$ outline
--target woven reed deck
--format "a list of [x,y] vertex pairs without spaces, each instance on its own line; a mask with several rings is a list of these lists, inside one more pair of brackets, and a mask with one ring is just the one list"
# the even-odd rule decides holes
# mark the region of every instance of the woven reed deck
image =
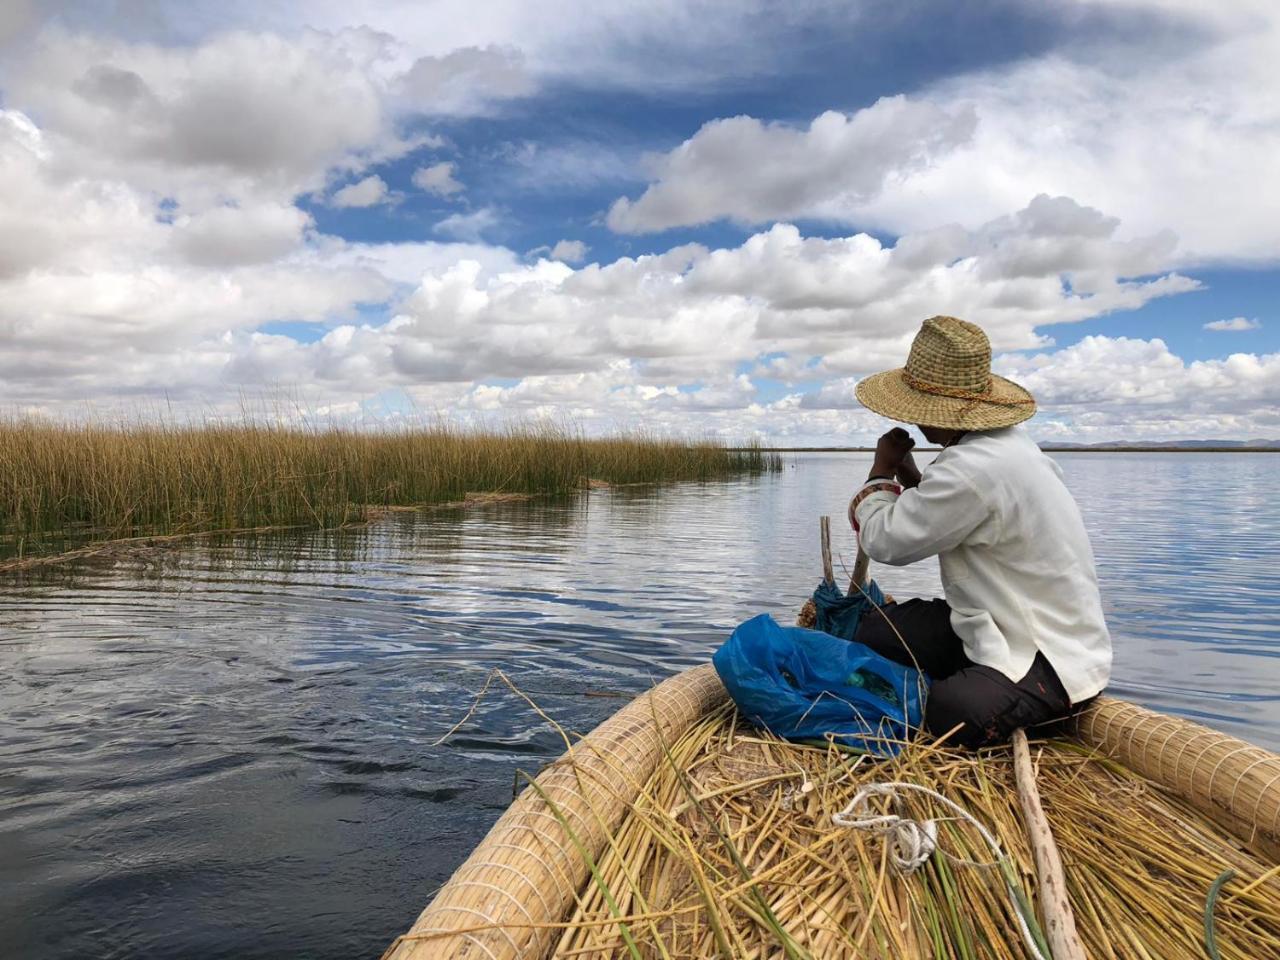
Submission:
[[[629,704],[577,744],[537,778],[538,789],[526,788],[405,934],[389,947],[386,956],[398,960],[453,958],[536,958],[555,955],[564,930],[554,925],[582,909],[583,892],[592,882],[580,847],[598,859],[618,829],[634,798],[664,760],[664,748],[725,701],[726,695],[710,664],[674,676]],[[1189,721],[1165,715],[1104,696],[1078,720],[1078,742],[1143,777],[1238,839],[1244,856],[1261,869],[1280,858],[1280,756]]]

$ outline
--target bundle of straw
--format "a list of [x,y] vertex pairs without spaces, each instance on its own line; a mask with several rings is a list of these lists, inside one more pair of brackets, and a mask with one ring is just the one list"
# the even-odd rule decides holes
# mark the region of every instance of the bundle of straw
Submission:
[[[894,760],[877,760],[836,747],[793,744],[743,726],[709,665],[673,677],[624,709],[571,749],[524,792],[388,956],[407,958],[746,958],[1019,958],[1028,956],[1021,927],[1037,934],[1039,897],[1008,748],[966,754],[941,744],[908,743]],[[1205,957],[1206,897],[1214,920],[1216,951],[1225,960],[1280,958],[1280,871],[1197,808],[1200,794],[1178,795],[1099,753],[1098,745],[1118,753],[1141,738],[1141,723],[1120,735],[1126,713],[1104,699],[1081,723],[1083,739],[1031,743],[1045,815],[1057,840],[1078,932],[1089,956],[1117,959]],[[938,822],[938,852],[910,876],[894,872],[885,838],[839,827],[831,820],[861,787],[886,780],[930,787],[965,809],[998,838],[1003,855],[997,858],[973,828],[934,800],[913,795],[898,799],[900,815]],[[1187,729],[1196,725],[1152,715],[1183,743],[1195,735],[1220,772],[1245,755],[1256,770],[1266,758]],[[1232,771],[1253,791],[1249,768]]]
[[1169,789],[1266,857],[1280,860],[1280,756],[1226,734],[1187,720],[1154,712],[1125,701],[1102,697],[1077,720],[1077,735],[1082,742]]
[[[585,886],[551,956],[584,960],[696,957],[1025,958],[1017,913],[1027,914],[1038,896],[1007,748],[974,754],[911,743],[891,762],[786,742],[740,727],[730,705],[697,722],[666,751],[665,760],[637,797],[597,863],[598,880]],[[1280,957],[1280,878],[1226,833],[1126,769],[1068,742],[1032,743],[1045,810],[1060,846],[1081,939],[1091,957],[1202,957],[1206,892],[1225,868],[1236,871],[1216,905],[1216,944],[1222,958]],[[884,840],[834,826],[831,818],[861,786],[886,779],[929,785],[966,808],[998,836],[1021,897],[1008,897],[1004,872],[975,832],[931,801],[906,800],[907,814],[940,822],[939,849],[923,869],[904,877],[891,870]]]

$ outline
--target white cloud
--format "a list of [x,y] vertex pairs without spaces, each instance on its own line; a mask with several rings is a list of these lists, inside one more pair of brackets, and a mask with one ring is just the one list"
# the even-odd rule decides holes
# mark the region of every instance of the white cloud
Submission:
[[396,137],[375,70],[384,50],[367,32],[349,31],[339,36],[305,33],[294,39],[250,33],[222,33],[195,47],[157,47],[47,29],[24,58],[6,72],[8,100],[39,116],[44,135],[59,144],[58,160],[76,173],[126,181],[139,188],[179,195],[190,201],[264,192],[281,200],[322,185],[327,169],[360,166],[371,155],[393,155],[405,145]]
[[461,261],[473,261],[480,264],[480,276],[488,277],[519,269],[522,260],[508,248],[481,243],[452,242],[350,243],[334,237],[317,236],[311,238],[308,263],[329,268],[337,266],[372,270],[398,285],[413,290],[425,276],[443,273]]
[[1260,355],[1237,353],[1223,359],[1187,361],[1172,353],[1162,339],[1090,336],[1071,346],[1053,353],[999,358],[998,370],[1029,388],[1044,411],[1035,422],[1041,435],[1106,440],[1133,437],[1202,437],[1267,438],[1280,432],[1280,354]]
[[525,66],[524,57],[519,48],[487,46],[457,48],[441,56],[428,55],[418,58],[399,80],[400,93],[409,107],[422,113],[436,115],[469,115],[485,112],[496,101],[526,96],[534,92],[536,84]]
[[493,208],[483,207],[470,212],[453,214],[438,222],[434,228],[435,232],[456,239],[475,242],[480,240],[483,234],[499,223],[499,216]]
[[1224,319],[1208,322],[1203,325],[1205,330],[1224,332],[1239,332],[1260,329],[1262,325],[1256,318],[1251,319],[1240,316],[1228,319]]
[[454,176],[456,168],[454,163],[446,161],[419,168],[412,175],[412,183],[425,192],[444,197],[449,197],[462,191],[466,188]]
[[[552,259],[524,266],[508,251],[482,245],[352,245],[311,233],[310,220],[293,206],[265,202],[223,206],[158,220],[149,204],[128,189],[71,194],[51,176],[57,155],[30,121],[11,113],[0,131],[0,176],[16,187],[26,206],[5,205],[15,235],[32,237],[31,225],[49,230],[43,243],[18,245],[4,255],[7,279],[0,283],[0,321],[8,331],[9,391],[25,398],[174,390],[175,369],[190,370],[190,388],[225,394],[230,383],[329,383],[336,392],[359,391],[363,384],[469,383],[493,377],[592,376],[625,362],[636,380],[635,395],[679,409],[729,409],[753,392],[736,370],[767,355],[793,364],[810,379],[859,372],[897,362],[920,318],[947,308],[982,321],[1003,348],[1039,345],[1036,325],[1082,319],[1191,286],[1175,276],[1140,283],[1123,279],[1128,272],[1149,272],[1170,245],[1166,237],[1116,242],[1114,221],[1062,199],[1041,198],[1024,210],[972,232],[954,228],[904,238],[890,248],[865,235],[831,239],[805,238],[794,227],[778,226],[729,249],[711,251],[695,246],[576,270]],[[317,345],[249,332],[271,319],[311,319],[334,325],[360,302],[383,300],[406,283],[416,288],[393,321],[383,326],[338,326]],[[472,237],[497,221],[488,208],[456,217],[447,228]],[[49,217],[62,204],[79,216]],[[86,350],[112,361],[81,362]],[[560,255],[586,253],[563,245]]]
[[[1126,439],[1212,438],[1249,439],[1280,436],[1280,355],[1234,355],[1223,360],[1188,362],[1170,353],[1164,342],[1094,336],[1064,350],[1030,357],[1003,356],[996,359],[999,368],[1034,390],[1041,408],[1027,427],[1037,439],[1093,442]],[[618,361],[592,374],[533,375],[510,387],[475,386],[458,398],[455,409],[490,416],[568,415],[595,431],[605,431],[642,420],[654,431],[707,434],[736,439],[755,435],[779,444],[858,444],[870,442],[885,428],[884,420],[860,407],[853,396],[854,378],[829,381],[818,389],[763,403],[750,379],[728,375],[689,391],[672,382],[653,381],[634,362]]]
[[637,362],[645,377],[674,382],[728,377],[762,357],[783,357],[809,380],[863,372],[899,363],[922,317],[949,310],[981,322],[1001,350],[1045,346],[1035,328],[1139,306],[1152,298],[1195,288],[1195,283],[1173,274],[1145,281],[1124,280],[1128,271],[1146,273],[1170,247],[1169,237],[1114,241],[1115,221],[1061,199],[1040,198],[1025,210],[970,232],[957,228],[936,236],[905,237],[891,248],[866,235],[832,239],[803,237],[795,227],[780,225],[752,237],[738,247],[712,251],[696,246],[574,269],[550,259],[492,274],[466,261],[427,275],[392,322],[378,332],[398,375],[408,381],[455,381],[592,372],[616,361]]
[[[645,386],[678,388],[672,409],[744,395],[739,370],[762,362],[769,375],[809,380],[844,377],[898,364],[922,318],[946,310],[979,321],[1003,350],[1045,346],[1037,326],[1076,321],[1195,287],[1175,274],[1138,282],[1124,277],[1152,270],[1171,243],[1166,236],[1117,242],[1115,221],[1063,199],[1039,198],[1027,208],[974,231],[952,228],[903,238],[891,248],[870,237],[806,238],[793,226],[778,225],[733,248],[710,250],[694,246],[575,269],[552,258],[522,265],[511,252],[481,244],[357,245],[307,233],[307,221],[293,207],[224,208],[162,224],[136,204],[123,206],[99,234],[84,235],[70,248],[51,237],[48,261],[16,270],[0,288],[0,322],[13,325],[8,353],[17,368],[8,391],[75,394],[76,386],[46,380],[41,367],[69,363],[89,339],[100,355],[120,358],[121,366],[98,366],[101,382],[143,389],[170,381],[174,350],[202,350],[203,362],[223,372],[205,385],[212,392],[240,382],[327,383],[341,393],[374,381],[384,386],[476,382],[495,377],[588,376],[625,362]],[[248,332],[267,319],[306,319],[338,324],[360,302],[385,300],[407,286],[411,291],[390,323],[335,327],[318,346]],[[486,208],[445,221],[457,236],[473,236],[495,223],[498,214]],[[125,360],[135,349],[155,356],[155,368]],[[138,239],[122,247],[115,241],[122,229]]]
[[294,206],[281,204],[261,203],[247,208],[239,206],[220,206],[189,217],[184,216],[175,220],[171,241],[174,250],[192,263],[213,267],[226,267],[275,261],[302,245],[304,232],[313,223],[309,216]]
[[857,378],[847,377],[827,381],[819,389],[799,395],[799,408],[803,410],[861,410],[861,404],[857,401],[855,393]]
[[371,175],[356,182],[345,186],[335,192],[330,201],[332,206],[340,208],[364,208],[378,205],[387,201],[389,197],[387,184],[380,176]]
[[637,200],[619,199],[608,220],[619,231],[640,232],[725,218],[751,223],[813,216],[895,234],[914,233],[951,221],[973,228],[1041,193],[1066,195],[1120,217],[1127,229],[1143,235],[1171,228],[1182,240],[1182,262],[1280,260],[1280,222],[1270,213],[1280,206],[1280,180],[1271,174],[1280,150],[1280,99],[1273,96],[1280,19],[1273,5],[1244,0],[1218,5],[1139,3],[1153,19],[1174,14],[1195,37],[1179,46],[1129,44],[1103,55],[1093,48],[1016,59],[1007,65],[955,76],[913,93],[910,99],[891,98],[850,116],[827,113],[803,130],[743,116],[713,121],[657,161],[650,186]]
[[[882,424],[851,404],[857,376],[901,363],[921,318],[942,311],[975,319],[992,333],[1002,370],[1028,383],[1044,401],[1035,429],[1048,436],[1112,439],[1116,434],[1266,436],[1279,432],[1276,357],[1247,354],[1190,363],[1159,341],[1092,338],[1053,353],[1044,328],[1134,307],[1196,286],[1171,270],[1180,253],[1154,202],[1127,196],[1090,206],[1072,199],[1119,195],[1101,172],[1109,163],[1134,195],[1190,185],[1193,161],[1174,157],[1144,185],[1122,127],[1132,106],[1101,113],[1096,132],[1080,119],[1116,90],[1083,82],[1104,67],[1060,62],[1025,63],[793,129],[741,117],[709,126],[658,164],[650,190],[612,212],[627,229],[657,229],[689,218],[777,219],[786,213],[902,227],[896,244],[850,230],[848,236],[812,237],[783,222],[722,250],[691,246],[586,266],[583,241],[561,240],[536,264],[485,241],[505,214],[490,206],[464,210],[434,227],[459,242],[360,244],[321,234],[296,201],[303,194],[376,202],[391,195],[369,165],[440,138],[402,135],[406,115],[482,113],[580,65],[550,63],[546,51],[589,48],[591,31],[536,24],[544,10],[518,15],[531,37],[522,61],[483,11],[411,41],[367,31],[216,32],[185,47],[49,32],[5,61],[0,150],[0,402],[63,412],[165,394],[195,410],[234,409],[244,389],[306,389],[332,411],[355,411],[381,390],[402,390],[425,410],[445,409],[464,417],[558,415],[597,431],[642,422],[654,429],[823,442],[869,440]],[[1229,132],[1247,147],[1266,148],[1272,106],[1246,89],[1229,103],[1203,70],[1206,139]],[[1188,138],[1184,109],[1139,77],[1134,86],[1172,121],[1172,148],[1199,150],[1194,163],[1216,170],[1224,154]],[[601,38],[620,23],[692,22],[698,15],[659,4],[662,10],[591,13]],[[313,320],[324,333],[314,344],[260,331],[264,323]],[[564,173],[566,183],[624,176],[627,157]],[[1029,126],[1030,97],[1039,89],[1065,141]],[[754,150],[755,169],[720,181],[716,164],[738,149]],[[1268,242],[1255,210],[1245,212],[1236,253]],[[447,162],[421,188],[454,197],[462,188]],[[1195,226],[1191,194],[1168,197],[1169,222]],[[804,385],[777,400],[762,400],[762,378]],[[1252,153],[1223,168],[1231,178],[1253,176]],[[1223,183],[1225,216],[1234,216],[1243,187]],[[1081,102],[1044,87],[1055,76],[1075,86]],[[1237,44],[1232,17],[1223,14],[1225,45]],[[366,303],[393,318],[362,323]],[[1270,180],[1262,179],[1253,202],[1265,209]],[[533,150],[527,168],[535,168],[553,152]],[[1241,71],[1257,81],[1257,63],[1245,57]],[[990,88],[1026,79],[1027,91]],[[1068,179],[1080,189],[1047,189]]]
[[896,95],[850,115],[829,111],[819,116],[805,129],[761,122],[745,116],[713,121],[669,154],[654,161],[655,181],[638,200],[619,199],[611,208],[607,222],[612,229],[625,232],[644,232],[702,223],[725,217],[747,223],[802,217],[844,218],[846,212],[878,194],[890,178],[901,178],[971,139],[976,121],[972,108],[959,107],[952,111]]
[[562,239],[553,246],[550,251],[550,256],[554,259],[573,264],[580,263],[585,260],[589,249],[583,241]]

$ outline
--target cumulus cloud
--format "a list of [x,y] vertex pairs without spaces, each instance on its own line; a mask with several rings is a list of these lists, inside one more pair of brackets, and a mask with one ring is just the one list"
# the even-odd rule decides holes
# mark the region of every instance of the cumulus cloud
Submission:
[[1155,22],[1174,15],[1196,38],[1177,47],[1126,45],[1118,56],[1065,50],[947,78],[905,97],[890,97],[851,115],[827,112],[804,129],[744,116],[713,121],[652,164],[651,183],[637,199],[618,199],[607,221],[617,231],[635,233],[727,219],[753,224],[799,218],[818,218],[901,235],[952,221],[973,228],[1041,193],[1066,195],[1119,216],[1129,230],[1145,234],[1170,229],[1183,239],[1182,262],[1280,260],[1280,223],[1270,212],[1280,206],[1280,181],[1270,173],[1280,149],[1280,100],[1272,95],[1280,20],[1269,5],[1249,1],[1219,6],[1153,2],[1138,3]]
[[[1016,377],[1036,394],[1041,410],[1027,426],[1037,439],[1093,442],[1123,439],[1266,438],[1280,431],[1280,355],[1237,354],[1222,360],[1188,362],[1171,353],[1162,341],[1092,336],[1067,349],[1030,356],[1004,355],[995,361],[1002,372]],[[657,431],[708,433],[730,439],[758,436],[780,444],[859,444],[871,442],[885,428],[883,419],[859,406],[853,395],[856,378],[832,379],[818,388],[764,403],[749,378],[726,376],[691,390],[651,380],[636,363],[618,361],[594,373],[531,376],[510,387],[475,386],[456,399],[456,410],[521,416],[568,415],[600,431],[641,420]]]
[[1221,332],[1240,332],[1260,329],[1262,325],[1256,318],[1246,318],[1241,316],[1228,319],[1222,319],[1205,323],[1202,327],[1207,330]]
[[[881,422],[853,405],[858,376],[900,364],[921,318],[943,311],[972,318],[989,329],[1005,371],[1041,395],[1043,434],[1109,439],[1119,430],[1261,437],[1277,431],[1277,357],[1246,354],[1195,363],[1173,355],[1162,341],[1096,337],[1055,352],[1045,328],[1140,306],[1197,287],[1173,269],[1183,252],[1161,221],[1126,214],[1134,205],[1086,203],[1091,192],[1028,189],[1041,168],[1014,150],[1006,168],[986,137],[1021,129],[982,97],[963,98],[954,84],[795,127],[740,118],[709,125],[655,165],[650,188],[609,214],[618,229],[647,230],[723,217],[752,222],[799,216],[905,224],[893,243],[850,228],[845,236],[813,237],[781,222],[720,250],[693,245],[588,265],[583,241],[562,239],[535,262],[488,242],[506,212],[486,205],[462,210],[433,227],[449,243],[354,243],[322,234],[296,199],[326,196],[337,206],[383,202],[392,194],[369,166],[431,139],[403,135],[406,114],[467,115],[533,91],[545,66],[472,38],[460,54],[400,46],[379,33],[358,30],[219,33],[181,48],[50,31],[5,65],[5,109],[0,121],[0,401],[62,412],[163,394],[198,410],[233,408],[242,389],[306,386],[332,411],[360,410],[364,399],[383,390],[403,391],[419,406],[474,417],[556,415],[602,430],[642,422],[655,429],[820,442],[869,440]],[[450,163],[421,168],[414,186],[449,198],[463,190]],[[976,200],[961,189],[970,154],[1009,171],[1011,186],[974,179]],[[714,173],[739,151],[754,151],[758,169],[722,183]],[[311,321],[319,337],[310,342],[277,333],[280,321]],[[1253,101],[1263,131],[1270,108]]]
[[1225,435],[1240,438],[1264,437],[1280,429],[1280,354],[1259,355],[1239,353],[1220,359],[1188,361],[1172,353],[1162,339],[1090,336],[1071,346],[1055,352],[1025,356],[1011,355],[999,358],[997,369],[1033,391],[1044,412],[1037,425],[1043,436],[1068,435],[1083,439],[1116,439],[1131,435],[1151,437],[1208,437]]
[[818,389],[798,395],[799,407],[802,410],[857,410],[862,408],[855,395],[857,378],[848,377],[829,380]]
[[389,197],[387,184],[380,176],[372,175],[336,190],[330,201],[332,206],[340,208],[364,208],[378,205],[387,201]]
[[775,376],[783,360],[805,379],[847,376],[899,363],[922,317],[949,310],[982,322],[1000,350],[1046,346],[1036,328],[1139,306],[1153,298],[1195,288],[1194,282],[1171,273],[1150,279],[1127,279],[1130,270],[1144,275],[1170,245],[1165,236],[1123,242],[1114,239],[1115,221],[1059,198],[1038,198],[1029,208],[973,231],[949,230],[942,237],[904,237],[893,248],[865,235],[837,238],[804,237],[794,226],[778,225],[733,248],[710,250],[696,245],[576,269],[552,259],[494,272],[466,260],[425,276],[391,322],[368,333],[386,352],[396,376],[408,381],[453,381],[590,373],[617,361],[636,362],[646,378],[678,382],[731,375],[766,356]]
[[580,263],[585,260],[589,249],[583,241],[562,239],[553,246],[550,251],[550,256],[554,259],[573,264]]
[[195,47],[160,47],[48,29],[20,62],[8,72],[8,98],[38,116],[46,137],[66,144],[59,160],[80,173],[125,180],[144,189],[191,195],[242,195],[265,191],[281,198],[321,186],[328,168],[361,165],[370,155],[393,156],[406,145],[396,137],[375,72],[383,51],[365,32],[351,31],[335,36],[307,32],[294,39],[243,32],[220,34]]
[[[786,415],[821,418],[848,409],[853,376],[899,363],[921,318],[950,311],[982,322],[999,350],[1044,348],[1041,326],[1081,320],[1195,287],[1194,281],[1158,269],[1174,243],[1168,235],[1120,240],[1117,220],[1063,198],[1039,197],[1020,210],[971,230],[956,226],[907,235],[891,246],[869,236],[805,237],[794,225],[777,225],[733,247],[711,250],[697,245],[576,268],[555,257],[531,263],[475,239],[499,219],[489,207],[456,215],[437,228],[470,243],[360,245],[317,234],[307,216],[288,204],[239,203],[157,217],[150,203],[129,189],[83,185],[71,193],[53,175],[57,154],[30,121],[13,113],[0,128],[0,177],[21,189],[24,206],[5,204],[17,235],[28,236],[27,225],[58,224],[48,211],[94,209],[93,218],[71,217],[41,244],[0,247],[0,327],[8,331],[6,392],[12,397],[92,396],[95,377],[110,392],[174,391],[175,370],[187,371],[189,389],[225,396],[230,384],[322,384],[340,400],[375,385],[431,392],[451,383],[459,404],[473,386],[493,379],[568,378],[475,393],[523,410],[554,385],[596,383],[626,367],[627,386],[614,400],[656,404],[675,418],[701,411],[762,410],[747,368],[773,378],[831,381],[819,394],[795,398],[752,422],[781,424]],[[331,328],[314,344],[254,331],[271,320],[314,320]],[[355,307],[370,302],[393,305],[389,322],[354,324]],[[568,240],[553,253],[565,258],[586,253]],[[112,363],[83,363],[86,348]]]
[[275,261],[302,245],[304,231],[313,223],[308,215],[292,205],[262,203],[249,207],[221,206],[190,216],[183,216],[174,221],[171,240],[174,250],[191,263],[214,267],[226,267]]
[[496,101],[526,96],[534,92],[536,85],[525,65],[523,53],[512,47],[487,46],[458,48],[442,56],[424,56],[417,59],[399,81],[401,95],[411,107],[423,113],[439,115],[467,115],[485,112]]
[[[924,94],[943,108],[959,103],[974,104],[979,118],[973,141],[930,167],[907,176],[893,196],[881,196],[863,212],[871,222],[892,223],[911,230],[942,215],[964,220],[987,216],[1038,190],[1064,193],[1119,216],[1128,228],[1143,232],[1169,228],[1183,238],[1183,261],[1280,259],[1280,226],[1265,212],[1280,202],[1280,184],[1265,174],[1280,151],[1280,104],[1271,95],[1280,21],[1266,5],[1248,2],[1215,6],[1177,5],[1176,14],[1199,29],[1199,41],[1174,54],[1160,47],[1127,49],[1124,56],[1073,59],[1062,54],[1024,60],[1006,68],[956,77]],[[1175,8],[1164,3],[1147,3],[1149,16],[1169,15]]]
[[470,212],[453,214],[439,221],[434,228],[435,232],[455,239],[471,241],[479,241],[484,233],[499,224],[499,216],[493,208],[483,207]]
[[444,197],[448,197],[461,192],[465,189],[464,185],[455,178],[455,163],[446,161],[419,168],[412,175],[412,183],[425,192]]
[[636,233],[702,223],[725,217],[746,223],[804,217],[843,218],[845,212],[879,193],[889,178],[900,178],[972,138],[976,120],[972,108],[960,107],[948,112],[932,104],[894,95],[850,115],[829,111],[820,115],[805,129],[763,122],[744,116],[712,121],[670,153],[654,161],[655,182],[637,200],[619,199],[609,211],[608,224],[614,230]]

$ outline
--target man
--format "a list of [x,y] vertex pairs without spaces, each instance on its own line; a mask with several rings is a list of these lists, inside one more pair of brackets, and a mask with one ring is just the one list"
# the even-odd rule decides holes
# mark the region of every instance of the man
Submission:
[[868,480],[852,499],[848,513],[864,552],[878,562],[902,566],[937,554],[945,598],[891,604],[863,619],[856,640],[893,660],[920,667],[932,680],[924,723],[930,733],[973,748],[1007,740],[1016,727],[1030,727],[1064,717],[1104,689],[1110,673],[1111,643],[1103,615],[1093,557],[1079,509],[1063,483],[1061,471],[1017,425],[1035,414],[1035,401],[1025,389],[990,372],[990,344],[979,326],[941,315],[925,321],[913,343],[905,367],[874,375],[857,384],[857,397],[865,407],[892,419],[917,425],[927,440],[944,448],[923,473],[915,466],[908,432],[897,427],[880,438]]

